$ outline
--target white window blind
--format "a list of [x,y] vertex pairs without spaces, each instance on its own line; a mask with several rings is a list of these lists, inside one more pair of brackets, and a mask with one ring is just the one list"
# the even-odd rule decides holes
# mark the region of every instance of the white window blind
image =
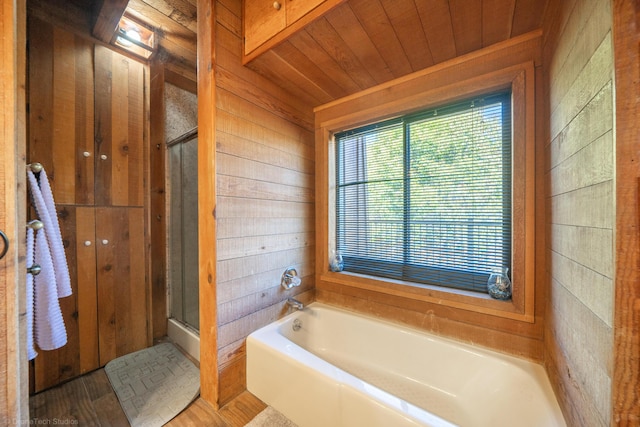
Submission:
[[511,154],[512,146],[511,123],[511,93],[501,93],[469,100],[368,126],[336,134],[336,249],[343,257],[345,271],[422,283],[486,292],[486,283],[492,267],[511,267]]

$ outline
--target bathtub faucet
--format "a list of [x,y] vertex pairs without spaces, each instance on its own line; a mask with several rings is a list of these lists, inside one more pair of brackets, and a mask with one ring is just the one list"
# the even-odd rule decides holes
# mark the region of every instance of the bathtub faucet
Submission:
[[287,304],[297,310],[301,310],[304,308],[304,304],[301,302],[291,297],[290,297],[288,298],[287,299]]

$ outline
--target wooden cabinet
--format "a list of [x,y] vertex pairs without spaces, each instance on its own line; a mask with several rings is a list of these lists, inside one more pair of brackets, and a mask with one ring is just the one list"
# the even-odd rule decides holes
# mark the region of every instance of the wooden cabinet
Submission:
[[286,17],[287,25],[291,25],[297,21],[302,18],[308,13],[321,4],[324,3],[324,0],[286,0]]
[[272,47],[343,1],[344,0],[245,0],[243,20],[244,30],[244,59],[245,63]]
[[32,366],[32,391],[39,391],[102,366],[114,358],[151,345],[148,272],[147,225],[148,208],[145,204],[145,173],[148,161],[146,134],[146,69],[143,64],[34,18],[29,19],[29,162],[41,162],[50,177],[72,281],[73,295],[59,299],[68,336],[67,345],[55,351],[40,351]]
[[[245,48],[245,54],[248,54],[267,41],[286,27],[286,9],[282,6],[286,6],[286,0],[281,0],[275,1],[269,0],[249,1],[245,0],[244,5],[244,26]],[[281,6],[274,6],[274,3]]]

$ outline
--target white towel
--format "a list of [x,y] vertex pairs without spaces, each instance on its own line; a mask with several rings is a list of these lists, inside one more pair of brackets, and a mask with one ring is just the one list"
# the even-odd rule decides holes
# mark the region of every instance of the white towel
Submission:
[[67,336],[63,318],[60,308],[55,280],[54,268],[46,234],[46,230],[43,228],[36,231],[35,256],[35,263],[40,265],[41,269],[40,273],[34,277],[34,303],[35,332],[36,342],[39,348],[43,350],[53,350],[61,347],[65,345],[67,341]]
[[57,213],[53,196],[48,177],[44,168],[40,171],[39,181],[39,185],[46,210],[47,210],[51,223],[48,228],[45,224],[49,245],[51,250],[59,298],[72,295],[69,270],[64,249]]
[[[26,279],[26,306],[27,328],[27,346],[28,360],[34,359],[37,355],[34,346],[33,325],[34,303],[34,276],[28,272]],[[27,231],[26,254],[26,264],[28,268],[34,265],[34,249],[35,243],[34,230],[28,226]]]
[[44,168],[40,173],[40,185],[31,169],[26,172],[34,207],[43,227],[35,233],[34,262],[41,267],[41,273],[33,278],[34,311],[33,318],[35,342],[43,350],[52,350],[64,346],[68,340],[58,298],[69,296],[72,292],[67,262],[58,222],[57,213],[46,174]]

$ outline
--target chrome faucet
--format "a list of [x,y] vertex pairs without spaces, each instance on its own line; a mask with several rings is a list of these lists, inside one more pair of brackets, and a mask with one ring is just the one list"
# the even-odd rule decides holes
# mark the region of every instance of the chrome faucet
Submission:
[[301,302],[291,297],[289,297],[286,302],[287,304],[297,310],[303,310],[304,308],[304,304]]

